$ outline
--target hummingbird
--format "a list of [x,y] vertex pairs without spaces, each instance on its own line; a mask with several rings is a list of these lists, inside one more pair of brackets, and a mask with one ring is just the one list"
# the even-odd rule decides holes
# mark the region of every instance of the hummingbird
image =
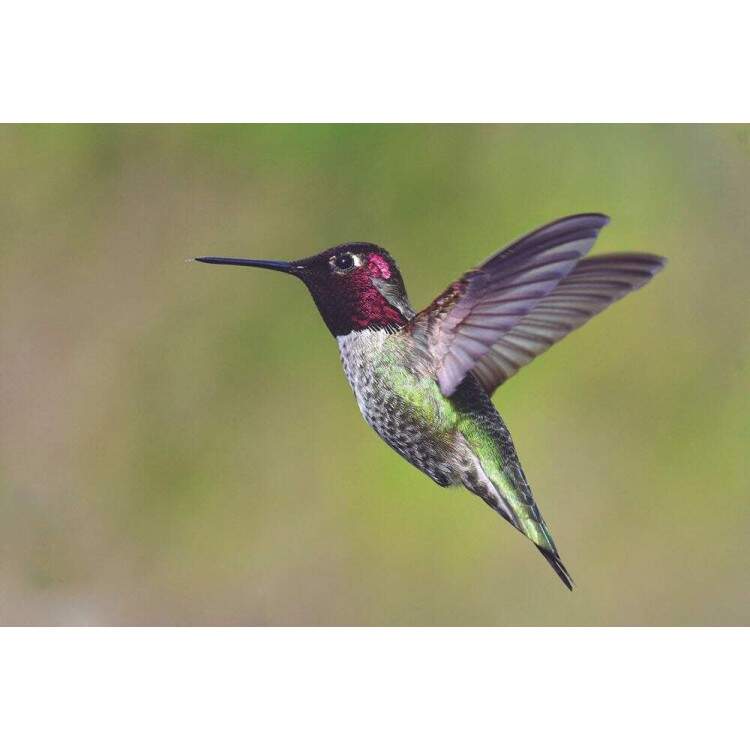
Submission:
[[412,308],[397,263],[384,248],[369,242],[348,242],[296,261],[264,260],[223,257],[195,257],[201,263],[233,265],[273,270],[297,277],[306,285],[326,325],[338,344],[343,368],[364,419],[389,446],[442,487],[462,486],[479,497],[524,536],[529,538],[569,589],[574,585],[532,494],[508,429],[491,400],[492,393],[524,366],[612,303],[647,283],[665,265],[665,258],[645,253],[619,253],[586,257],[609,218],[596,212],[563,217],[516,240],[449,285],[431,304],[418,313]]

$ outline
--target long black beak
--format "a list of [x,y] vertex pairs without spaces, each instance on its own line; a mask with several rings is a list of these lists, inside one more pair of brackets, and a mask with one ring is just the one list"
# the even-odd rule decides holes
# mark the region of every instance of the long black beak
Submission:
[[285,261],[261,260],[236,258],[204,256],[195,258],[195,260],[203,263],[229,265],[245,266],[262,268],[290,273],[294,274],[303,269],[301,265]]

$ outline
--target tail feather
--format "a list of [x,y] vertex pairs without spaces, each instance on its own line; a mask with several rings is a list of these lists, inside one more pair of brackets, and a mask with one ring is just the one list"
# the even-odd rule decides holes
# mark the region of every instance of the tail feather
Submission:
[[565,566],[557,555],[557,554],[552,551],[541,546],[537,545],[537,547],[568,589],[572,591],[574,583]]
[[[573,580],[559,556],[551,536],[535,505],[531,506],[537,516],[534,520],[528,514],[530,508],[526,506],[521,506],[526,512],[521,518],[515,513],[513,508],[497,490],[491,495],[486,494],[467,484],[467,488],[476,494],[507,521],[518,531],[530,538],[568,589],[572,591],[574,584]],[[520,507],[516,503],[516,508]]]
[[469,447],[473,455],[473,464],[462,478],[464,486],[483,500],[537,547],[569,590],[573,589],[573,580],[559,557],[554,541],[534,499],[507,429],[498,414],[494,412],[495,423],[488,434],[482,435],[486,440],[479,439],[476,434],[470,434]]

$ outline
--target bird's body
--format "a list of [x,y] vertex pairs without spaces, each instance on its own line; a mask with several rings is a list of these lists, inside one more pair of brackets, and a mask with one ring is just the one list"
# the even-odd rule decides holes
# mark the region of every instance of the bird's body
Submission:
[[203,262],[266,267],[296,275],[306,283],[327,326],[338,342],[343,367],[364,419],[395,451],[441,486],[462,485],[477,495],[535,544],[566,585],[572,589],[572,582],[536,504],[507,428],[491,401],[491,393],[521,367],[620,297],[646,283],[663,265],[663,259],[651,255],[631,253],[583,259],[608,219],[600,214],[584,214],[559,220],[523,237],[450,285],[432,304],[417,314],[411,307],[397,265],[385,250],[370,243],[348,243],[294,263],[223,258],[198,258]]
[[470,373],[450,397],[443,396],[437,383],[430,358],[422,353],[403,329],[393,331],[385,330],[354,332],[338,338],[343,368],[354,393],[363,418],[388,445],[441,486],[462,485],[480,497],[548,554],[557,557],[555,545],[536,505],[513,444],[509,431],[480,382]]

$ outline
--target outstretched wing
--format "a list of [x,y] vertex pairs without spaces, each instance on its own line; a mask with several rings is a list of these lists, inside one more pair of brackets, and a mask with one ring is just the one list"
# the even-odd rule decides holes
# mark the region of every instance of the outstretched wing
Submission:
[[566,278],[513,327],[493,344],[491,348],[476,364],[473,371],[489,394],[529,362],[614,302],[644,285],[664,266],[666,259],[650,254],[630,253],[605,255],[581,260]]
[[492,256],[481,266],[468,272],[452,285],[427,308],[416,315],[409,323],[407,329],[429,352],[436,369],[436,377],[442,393],[449,397],[466,375],[491,348],[544,298],[548,296],[592,247],[600,230],[609,222],[608,217],[600,214],[582,214],[561,219],[532,232]]

